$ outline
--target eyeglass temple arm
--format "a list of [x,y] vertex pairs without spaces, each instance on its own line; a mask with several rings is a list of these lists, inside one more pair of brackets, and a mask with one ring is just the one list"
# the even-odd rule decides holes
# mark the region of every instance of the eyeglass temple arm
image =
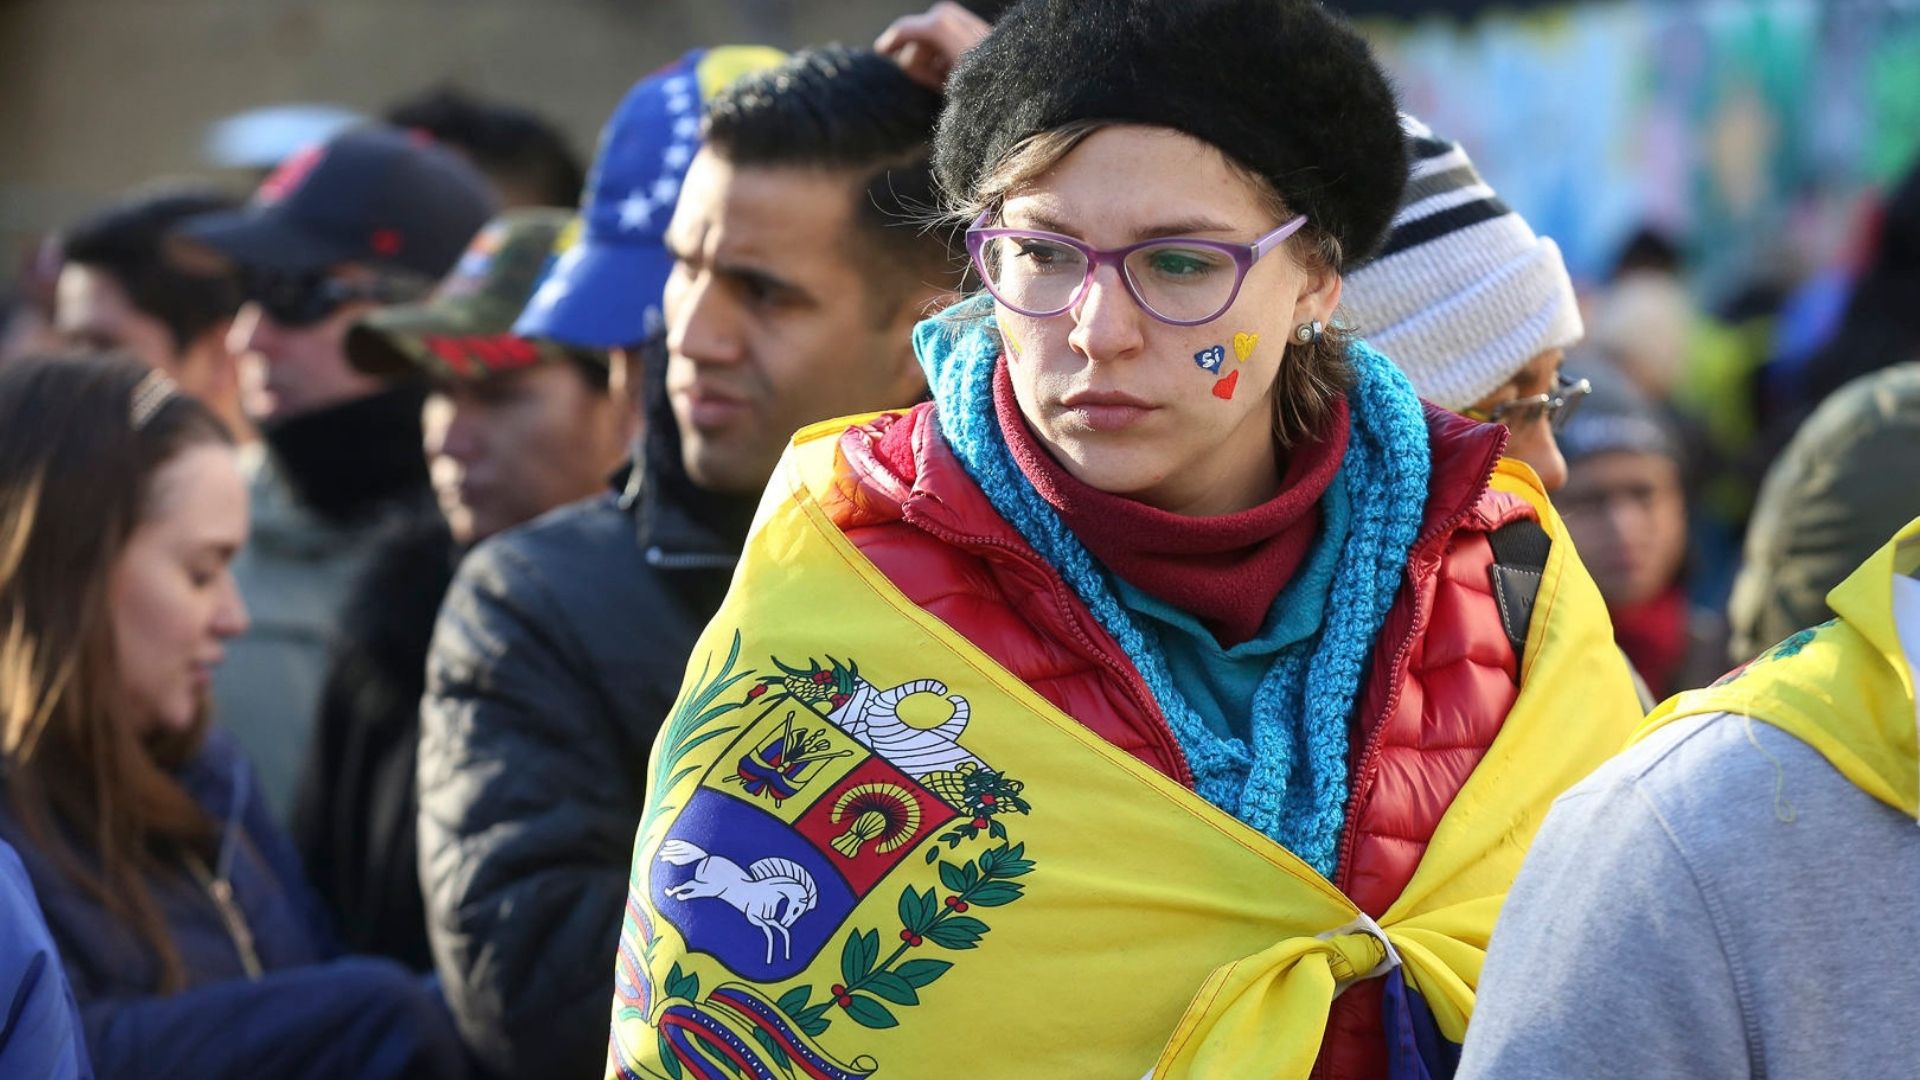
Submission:
[[1572,379],[1568,379],[1564,376],[1559,376],[1551,396],[1563,401],[1575,397],[1585,396],[1591,393],[1593,388],[1590,379],[1584,377]]
[[1257,260],[1273,250],[1306,224],[1308,218],[1301,213],[1261,238],[1252,245],[1252,255]]

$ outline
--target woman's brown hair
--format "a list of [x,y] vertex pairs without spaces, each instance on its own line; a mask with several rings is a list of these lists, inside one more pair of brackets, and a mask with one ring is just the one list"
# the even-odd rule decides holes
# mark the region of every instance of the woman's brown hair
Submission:
[[113,708],[119,685],[108,603],[109,578],[132,534],[151,509],[153,480],[161,468],[191,446],[233,443],[229,433],[205,406],[176,392],[166,378],[126,356],[94,353],[21,359],[0,368],[0,751],[5,755],[7,791],[26,829],[76,883],[126,923],[155,953],[161,974],[159,992],[177,989],[183,980],[179,959],[147,882],[188,853],[209,856],[217,831],[208,817],[168,772],[195,752],[204,733],[205,717],[186,734],[143,740]]
[[[1318,436],[1328,421],[1334,400],[1351,388],[1352,376],[1346,355],[1350,334],[1339,325],[1328,325],[1315,343],[1303,344],[1290,340],[1272,392],[1274,437],[1283,448]],[[1019,188],[1038,179],[1065,158],[1080,143],[1109,124],[1102,120],[1077,121],[1033,135],[1014,147],[1003,160],[986,172],[973,192],[948,193],[949,202],[959,208],[953,219],[964,227],[986,211],[996,209]],[[1328,231],[1311,220],[1285,244],[1292,257],[1308,269],[1338,274],[1344,260],[1338,241]],[[1223,153],[1229,168],[1254,187],[1263,205],[1272,213],[1276,224],[1294,215],[1269,180]]]

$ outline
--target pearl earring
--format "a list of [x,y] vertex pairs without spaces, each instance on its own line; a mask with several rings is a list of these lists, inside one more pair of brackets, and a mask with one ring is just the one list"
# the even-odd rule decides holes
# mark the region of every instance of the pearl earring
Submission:
[[1309,323],[1303,323],[1295,330],[1294,337],[1299,344],[1311,344],[1321,340],[1324,331],[1323,323],[1318,320],[1314,320]]

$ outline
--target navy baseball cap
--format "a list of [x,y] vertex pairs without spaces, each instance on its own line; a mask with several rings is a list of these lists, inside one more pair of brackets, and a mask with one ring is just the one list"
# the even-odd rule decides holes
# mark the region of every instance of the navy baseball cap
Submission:
[[652,338],[662,329],[661,295],[673,262],[662,245],[686,170],[700,144],[700,128],[706,102],[744,74],[781,64],[786,55],[779,50],[760,46],[724,46],[693,51],[637,83],[622,100],[603,131],[583,200],[579,227],[563,233],[543,278],[513,329],[515,335],[592,348],[626,347]]
[[267,177],[245,208],[191,218],[176,234],[178,242],[210,252],[244,269],[306,274],[347,262],[403,271],[438,280],[456,263],[472,237],[493,215],[496,198],[483,176],[465,160],[427,138],[384,126],[356,128],[294,154]]

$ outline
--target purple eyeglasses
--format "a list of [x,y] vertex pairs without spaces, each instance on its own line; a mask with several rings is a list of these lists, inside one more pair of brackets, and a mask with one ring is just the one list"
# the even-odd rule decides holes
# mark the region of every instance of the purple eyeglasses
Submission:
[[990,214],[984,212],[966,232],[968,254],[990,293],[1005,306],[1027,317],[1044,318],[1060,315],[1082,302],[1100,266],[1114,265],[1133,300],[1154,319],[1176,326],[1200,325],[1216,319],[1232,305],[1251,267],[1307,223],[1305,215],[1297,216],[1248,245],[1182,237],[1158,238],[1115,249],[1097,249],[1073,237],[1043,231],[985,227]]

